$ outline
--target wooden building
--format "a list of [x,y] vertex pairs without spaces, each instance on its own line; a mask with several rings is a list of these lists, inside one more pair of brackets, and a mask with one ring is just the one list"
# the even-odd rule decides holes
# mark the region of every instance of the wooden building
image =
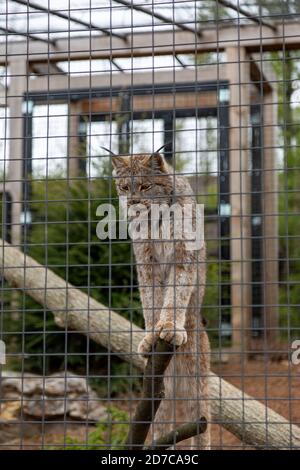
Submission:
[[[14,245],[22,244],[22,227],[29,217],[26,213],[26,196],[30,179],[32,148],[32,115],[35,105],[61,103],[68,105],[68,154],[67,173],[70,180],[80,176],[86,167],[84,151],[90,122],[116,122],[119,152],[128,150],[129,120],[158,119],[163,121],[163,141],[168,144],[165,150],[166,157],[174,159],[174,118],[215,116],[217,124],[218,141],[216,146],[218,158],[216,179],[218,193],[216,212],[217,235],[220,245],[220,261],[230,267],[230,281],[221,286],[224,308],[231,316],[232,349],[239,351],[269,350],[276,345],[278,330],[278,257],[277,180],[275,145],[277,106],[276,85],[269,70],[256,58],[256,54],[276,50],[282,50],[284,37],[285,49],[299,48],[298,22],[289,22],[283,31],[282,24],[270,25],[244,24],[239,27],[220,25],[217,32],[213,27],[198,31],[175,24],[176,29],[154,33],[133,33],[122,36],[110,32],[87,37],[60,38],[55,43],[27,38],[23,41],[12,41],[6,44],[0,43],[0,63],[9,68],[10,80],[8,88],[0,90],[0,105],[9,109],[9,160],[5,177],[0,185],[6,207],[5,215],[9,231],[6,235]],[[108,60],[116,63],[121,59],[150,57],[172,56],[177,67],[128,74],[119,66],[116,72],[69,74],[58,65],[65,60],[69,63],[84,60]],[[203,53],[223,54],[223,60],[209,65],[189,65],[189,58]]]

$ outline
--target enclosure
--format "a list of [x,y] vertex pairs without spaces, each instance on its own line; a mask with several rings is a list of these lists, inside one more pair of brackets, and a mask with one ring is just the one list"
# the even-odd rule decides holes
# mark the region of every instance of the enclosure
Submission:
[[[207,275],[201,315],[205,318],[211,349],[205,352],[212,365],[208,373],[212,449],[290,449],[300,447],[300,318],[299,314],[300,294],[300,130],[299,2],[278,0],[142,0],[5,0],[0,4],[0,80],[1,300],[0,323],[0,449],[133,449],[137,442],[128,442],[128,433],[135,431],[136,408],[147,402],[153,411],[144,428],[145,433],[154,419],[156,398],[142,386],[144,362],[137,350],[145,328],[141,298],[143,287],[137,276],[138,264],[130,237],[100,240],[97,230],[100,219],[99,204],[112,204],[120,215],[112,153],[124,157],[155,155],[158,148],[165,161],[190,183],[198,204],[203,204]],[[153,373],[155,357],[159,356],[159,341],[146,367]],[[146,446],[163,447],[162,441],[149,437]],[[199,426],[181,439],[201,433],[201,423],[187,423]],[[164,449],[177,443],[174,433]],[[172,419],[172,430],[185,424]],[[181,350],[167,350],[171,358]]]

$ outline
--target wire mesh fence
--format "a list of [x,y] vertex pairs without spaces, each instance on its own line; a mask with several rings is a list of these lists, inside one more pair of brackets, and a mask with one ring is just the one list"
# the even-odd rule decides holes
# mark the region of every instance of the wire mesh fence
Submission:
[[299,5],[297,1],[241,0],[236,2],[216,0],[134,0],[4,0],[0,6],[0,161],[1,215],[0,408],[0,449],[95,449],[99,450],[146,449],[292,449],[300,446],[300,331],[299,169],[300,67]]

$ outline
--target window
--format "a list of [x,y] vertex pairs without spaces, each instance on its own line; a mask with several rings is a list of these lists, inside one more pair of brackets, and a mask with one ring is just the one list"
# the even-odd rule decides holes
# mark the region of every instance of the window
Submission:
[[87,123],[87,139],[86,143],[87,147],[87,152],[86,169],[88,177],[96,177],[102,175],[106,171],[110,171],[109,165],[110,157],[108,153],[100,147],[104,146],[113,152],[118,154],[119,143],[119,139],[117,131],[117,123],[113,121],[96,121]]
[[129,130],[130,128],[130,151],[133,153],[142,153],[144,152],[151,153],[155,151],[161,147],[164,143],[164,123],[163,119],[144,119],[142,120],[134,120],[130,121]]
[[183,172],[192,175],[196,173],[205,174],[215,174],[217,177],[218,166],[217,143],[217,117],[203,117],[199,118],[193,117],[187,117],[185,118],[177,118],[175,126],[175,148],[177,163]]
[[57,177],[66,177],[67,171],[67,154],[68,110],[66,104],[53,104],[49,105],[36,105],[33,110],[32,135],[32,172],[34,178]]

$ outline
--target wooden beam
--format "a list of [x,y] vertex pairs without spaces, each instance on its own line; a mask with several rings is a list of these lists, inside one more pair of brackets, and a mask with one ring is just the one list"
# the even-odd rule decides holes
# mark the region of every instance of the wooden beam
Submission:
[[21,226],[20,221],[22,209],[23,195],[22,191],[23,185],[23,147],[24,143],[23,114],[23,99],[27,84],[27,75],[28,71],[26,57],[21,60],[12,60],[9,64],[11,80],[9,91],[9,95],[7,92],[7,104],[9,108],[9,136],[10,140],[9,145],[9,163],[5,186],[9,189],[12,199],[12,243],[19,244],[21,240]]
[[153,36],[151,32],[143,33],[135,33],[126,37],[126,41],[119,38],[110,38],[106,36],[78,37],[57,40],[55,46],[51,46],[37,47],[36,41],[11,42],[6,45],[0,43],[0,62],[5,60],[6,55],[13,58],[22,56],[28,52],[28,56],[31,62],[55,61],[103,59],[129,58],[133,56],[151,56],[154,50],[159,55],[173,54],[172,44],[174,43],[174,48],[178,47],[179,53],[187,51],[195,53],[195,34],[188,32],[181,31],[173,32],[170,31],[157,33]]
[[278,164],[276,156],[277,110],[277,104],[278,102],[276,89],[274,87],[272,91],[264,95],[263,99],[264,109],[263,132],[263,183],[262,187],[263,227],[263,254],[264,264],[263,275],[264,297],[263,317],[264,327],[263,348],[268,351],[274,351],[278,348],[279,332],[279,288],[278,284],[279,278],[279,269],[278,210]]
[[68,156],[67,160],[68,168],[68,175],[71,182],[80,175],[81,170],[80,166],[80,162],[81,158],[86,158],[86,148],[82,149],[82,147],[79,136],[79,123],[82,107],[82,102],[70,102],[68,106]]
[[230,84],[229,119],[229,145],[230,155],[229,159],[230,181],[230,202],[231,210],[230,233],[231,267],[231,307],[232,341],[233,350],[239,353],[239,358],[248,351],[250,341],[251,313],[251,211],[249,161],[249,142],[248,135],[249,129],[251,85],[250,72],[250,63],[245,48],[236,46],[226,49],[228,70],[227,74]]
[[120,57],[129,58],[133,57],[159,55],[190,54],[221,51],[229,47],[235,47],[237,43],[249,53],[282,50],[284,45],[285,50],[300,49],[300,37],[299,22],[287,22],[278,24],[276,31],[272,31],[268,27],[252,25],[228,26],[223,25],[218,28],[208,28],[202,31],[201,41],[195,41],[195,34],[185,31],[172,31],[156,32],[154,36],[151,32],[141,33],[134,33],[126,37],[126,42],[122,39],[114,37],[110,38],[103,36],[57,39],[55,46],[41,43],[36,41],[26,41],[10,42],[6,44],[0,44],[0,63],[4,65],[7,56],[15,59],[28,55],[29,62],[38,62],[49,61],[53,62],[71,60],[107,59],[109,60]]
[[0,30],[4,32],[7,35],[22,36],[27,38],[27,40],[38,41],[45,43],[49,45],[50,44],[55,45],[55,41],[53,41],[46,39],[39,37],[41,36],[36,35],[33,33],[29,33],[16,30],[15,29],[6,27],[0,26]]
[[260,93],[269,93],[272,91],[272,87],[264,73],[259,66],[259,65],[254,59],[250,57],[250,73],[251,79],[255,86],[256,86]]
[[4,87],[0,82],[0,107],[5,107],[7,103],[6,88],[7,87]]
[[39,76],[47,76],[55,74],[55,75],[66,74],[63,70],[59,68],[57,64],[54,62],[46,63],[48,62],[42,62],[40,63],[33,63],[30,68],[31,69],[33,73],[37,74]]
[[[150,71],[143,73],[138,73],[133,75],[129,73],[113,74],[108,73],[99,75],[90,75],[89,71],[85,75],[71,76],[66,74],[42,76],[29,81],[27,91],[33,93],[49,93],[57,91],[61,91],[65,93],[66,90],[70,92],[77,91],[80,96],[80,90],[86,90],[93,88],[127,87],[145,85],[153,85],[153,73]],[[185,68],[187,69],[178,68],[178,69],[166,71],[157,71],[155,74],[155,85],[174,83],[174,79],[177,84],[183,83],[195,83],[197,72],[195,68]],[[215,65],[201,66],[201,81],[205,82],[210,81],[216,81],[221,77],[225,78],[226,69],[224,64],[220,64],[217,69]],[[8,90],[7,94],[11,94],[10,90]],[[199,69],[198,71],[198,81],[199,79]]]

